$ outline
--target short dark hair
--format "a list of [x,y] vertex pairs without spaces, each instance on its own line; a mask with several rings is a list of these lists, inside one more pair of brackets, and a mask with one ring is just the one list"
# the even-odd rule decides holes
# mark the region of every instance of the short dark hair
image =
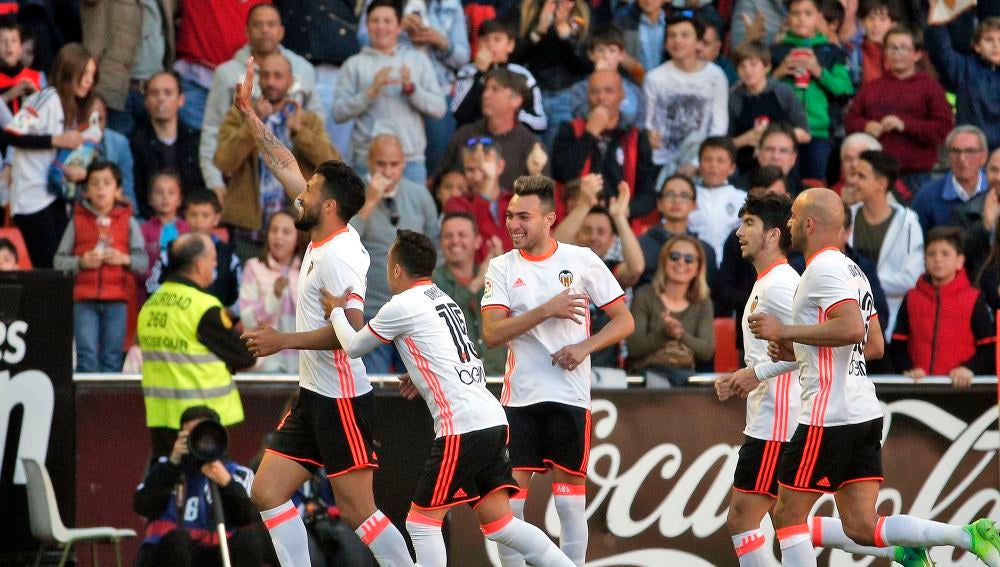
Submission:
[[736,147],[731,137],[725,136],[710,136],[705,139],[700,146],[699,151],[699,159],[707,149],[714,148],[721,149],[727,152],[731,161],[735,164],[736,156]]
[[783,135],[787,137],[791,140],[794,152],[798,152],[798,143],[793,128],[782,122],[771,122],[761,135],[758,146],[762,146],[765,140],[772,135]]
[[20,262],[18,251],[14,243],[9,239],[5,237],[0,237],[0,251],[5,250],[9,250],[13,255],[16,261]]
[[373,0],[368,6],[365,11],[366,17],[370,17],[370,16],[374,9],[381,7],[387,7],[393,10],[396,15],[398,21],[401,21],[403,16],[403,9],[401,3],[397,0]]
[[781,169],[777,166],[760,166],[751,173],[748,180],[748,184],[750,189],[761,187],[769,187],[780,180],[785,181],[787,186],[787,181]]
[[205,254],[211,241],[205,242],[208,237],[195,233],[189,233],[179,237],[171,243],[168,249],[168,259],[169,273],[189,274],[198,258]]
[[221,418],[217,412],[208,406],[201,405],[189,407],[182,412],[179,425],[182,426],[188,422],[196,420],[208,420],[217,422],[221,422]]
[[555,207],[555,188],[554,183],[550,178],[539,175],[532,176],[522,176],[515,180],[513,187],[513,194],[519,196],[524,197],[536,195],[542,203],[552,209]]
[[207,189],[199,188],[189,192],[185,195],[184,204],[185,208],[195,205],[211,205],[215,213],[221,213],[222,207],[215,192]]
[[592,29],[591,35],[587,42],[586,50],[591,51],[601,46],[616,46],[625,51],[625,41],[623,32],[618,26],[608,23],[595,25]]
[[183,189],[180,174],[177,170],[171,167],[167,167],[156,171],[150,176],[149,183],[149,190],[155,184],[156,180],[162,177],[167,177],[175,180],[183,193]]
[[737,67],[745,61],[754,59],[760,60],[765,66],[770,66],[772,62],[770,51],[762,42],[756,41],[742,43],[732,50],[732,56],[733,64]]
[[697,40],[703,39],[705,31],[705,24],[699,19],[681,15],[675,15],[667,18],[665,24],[665,30],[667,30],[671,27],[685,23],[689,23],[694,28]]
[[783,253],[787,253],[791,243],[791,235],[787,225],[791,214],[791,199],[786,195],[769,193],[759,196],[749,195],[737,215],[741,218],[746,214],[754,215],[760,218],[765,230],[770,230],[776,228],[780,229],[779,247]]
[[488,72],[484,78],[484,86],[487,81],[492,80],[496,82],[502,87],[510,89],[522,98],[522,106],[528,101],[531,96],[525,77],[523,75],[514,72],[505,67],[496,67]]
[[835,28],[838,30],[843,23],[845,18],[845,9],[839,0],[820,0],[819,10],[824,19]]
[[260,9],[265,8],[269,8],[275,11],[278,15],[280,22],[281,20],[281,12],[276,6],[269,2],[265,2],[254,5],[247,13],[245,25],[249,26],[252,16]]
[[894,187],[900,175],[900,165],[898,159],[887,152],[879,150],[866,150],[860,154],[859,159],[870,164],[876,176],[884,178],[887,181],[886,190],[891,191]]
[[[325,179],[320,189],[327,197],[337,202],[341,220],[347,223],[363,207],[365,200],[365,183],[352,168],[342,161],[336,160],[327,160],[316,168],[315,173],[320,175]],[[374,0],[378,2],[383,0]]]
[[617,235],[617,230],[613,219],[611,215],[609,210],[605,207],[601,205],[596,205],[591,207],[586,216],[597,214],[607,218],[609,222],[611,227],[612,233]]
[[479,234],[479,229],[478,224],[474,216],[470,213],[466,211],[451,211],[453,212],[448,212],[443,215],[440,225],[443,229],[444,224],[449,221],[455,219],[463,219],[469,221],[473,227],[474,234]]
[[915,51],[922,51],[924,48],[924,40],[922,32],[920,29],[906,23],[902,23],[896,25],[887,32],[883,40],[883,49],[888,42],[888,38],[893,35],[904,35],[911,38]]
[[405,229],[398,229],[396,240],[390,252],[396,262],[402,266],[409,276],[416,278],[430,278],[436,266],[437,260],[436,249],[430,238],[421,233]]
[[506,35],[508,38],[516,40],[516,33],[513,24],[501,19],[494,18],[483,22],[480,25],[477,32],[477,37],[481,38],[494,33],[500,33]]
[[121,187],[123,182],[123,174],[120,168],[114,163],[110,161],[98,159],[92,162],[87,168],[86,172],[85,183],[89,182],[91,176],[94,172],[108,170],[111,172],[115,180],[117,186]]
[[0,30],[17,31],[22,44],[25,40],[25,32],[24,30],[17,20],[15,16],[11,15],[6,15],[0,18]]
[[804,2],[810,2],[815,6],[818,11],[821,10],[821,0],[788,0],[787,7],[789,11],[793,5]]
[[964,235],[961,227],[941,225],[935,227],[928,231],[924,246],[925,250],[934,242],[941,241],[945,242],[953,247],[957,254],[964,254]]
[[[177,89],[179,95],[184,93],[182,80],[178,72],[172,69],[168,69],[166,70],[162,70],[155,73],[146,81],[146,85],[154,79],[160,76],[168,76],[174,79]],[[144,87],[144,89],[148,87]]]
[[696,186],[693,180],[687,176],[679,173],[674,173],[665,179],[659,190],[658,199],[665,197],[664,196],[663,189],[669,181],[678,180],[684,182],[690,187],[693,197],[693,202],[697,202],[697,191]]
[[904,17],[899,3],[894,0],[861,0],[858,7],[858,18],[862,19],[871,13],[876,11],[885,10],[888,14],[889,18],[895,22],[900,22]]

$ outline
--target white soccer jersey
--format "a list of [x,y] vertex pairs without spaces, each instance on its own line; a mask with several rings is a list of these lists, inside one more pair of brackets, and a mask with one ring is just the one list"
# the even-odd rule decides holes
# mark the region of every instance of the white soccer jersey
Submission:
[[[551,251],[540,257],[533,257],[519,250],[513,250],[491,260],[486,276],[482,310],[498,308],[507,310],[511,316],[517,316],[537,307],[568,288],[573,293],[582,293],[603,310],[626,297],[621,286],[603,262],[591,249],[553,241]],[[581,324],[566,319],[550,318],[511,341],[507,359],[501,403],[506,406],[523,406],[545,402],[555,402],[590,409],[591,368],[589,355],[573,372],[552,364],[551,355],[564,347],[581,342],[589,336],[589,317]]]
[[783,442],[789,440],[794,431],[799,412],[801,391],[797,378],[798,365],[794,362],[772,362],[767,351],[768,341],[756,339],[749,328],[748,317],[755,313],[770,313],[786,324],[792,323],[792,300],[800,278],[799,274],[783,259],[759,273],[744,310],[742,319],[743,339],[746,366],[753,369],[762,383],[748,395],[745,434],[756,439]]
[[820,426],[832,426],[860,423],[883,417],[873,383],[868,379],[863,347],[867,341],[869,321],[877,315],[869,282],[860,268],[837,248],[827,247],[815,253],[808,260],[793,301],[793,323],[800,325],[815,325],[826,321],[831,309],[845,302],[852,301],[860,306],[866,329],[864,343],[839,347],[822,347],[794,344],[795,356],[800,368],[800,382],[803,390],[799,423]]
[[433,418],[437,437],[456,435],[508,424],[501,403],[486,389],[485,372],[474,343],[469,337],[463,312],[456,302],[429,280],[423,280],[407,290],[392,297],[367,324],[371,332],[384,343],[395,342],[398,351],[414,384],[427,404]]
[[[298,301],[296,305],[296,332],[307,332],[326,327],[330,323],[326,321],[321,303],[320,289],[324,288],[333,295],[342,295],[348,287],[353,289],[347,308],[363,310],[367,276],[370,260],[357,232],[353,227],[348,226],[319,242],[310,242],[300,268]],[[372,388],[361,359],[350,359],[342,349],[332,350],[299,350],[300,386],[325,396],[335,398],[353,398],[369,392]]]
[[[36,213],[46,208],[55,200],[55,196],[48,192],[47,187],[48,171],[56,156],[56,149],[22,149],[14,148],[11,203],[13,214],[27,215]],[[64,112],[57,92],[54,87],[49,87],[28,97],[19,111],[4,129],[14,135],[61,134],[64,130]]]

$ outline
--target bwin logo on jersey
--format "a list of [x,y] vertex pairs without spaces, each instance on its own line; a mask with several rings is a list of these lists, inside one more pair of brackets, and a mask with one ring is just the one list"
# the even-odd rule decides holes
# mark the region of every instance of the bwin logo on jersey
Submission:
[[561,270],[558,275],[559,281],[564,287],[569,288],[574,280],[574,276],[572,272],[568,270]]

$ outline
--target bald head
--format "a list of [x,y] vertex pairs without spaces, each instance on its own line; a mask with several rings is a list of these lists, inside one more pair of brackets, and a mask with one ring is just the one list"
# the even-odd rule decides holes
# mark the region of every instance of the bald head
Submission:
[[273,105],[280,106],[285,100],[294,80],[290,59],[277,51],[259,60],[259,82],[262,94],[267,101]]
[[844,219],[843,203],[840,197],[832,190],[825,188],[811,188],[801,193],[795,201],[802,200],[802,215],[815,221],[817,228],[839,231],[843,225]]
[[401,154],[403,153],[403,148],[398,138],[391,134],[383,133],[374,137],[370,146],[369,154],[380,154],[384,152],[397,152]]
[[380,134],[373,138],[368,155],[368,165],[372,174],[380,174],[385,177],[391,182],[386,190],[389,194],[393,193],[396,185],[401,178],[405,167],[405,156],[400,140],[391,134]]
[[845,216],[843,202],[837,194],[827,188],[814,188],[802,192],[794,201],[789,226],[793,248],[807,254],[811,254],[820,249],[831,246],[841,248],[841,233]]
[[624,91],[621,77],[617,71],[611,70],[598,70],[592,73],[588,81],[588,102],[592,110],[600,106],[605,107],[612,115],[612,123],[608,126],[613,127],[617,126],[619,110],[624,97]]

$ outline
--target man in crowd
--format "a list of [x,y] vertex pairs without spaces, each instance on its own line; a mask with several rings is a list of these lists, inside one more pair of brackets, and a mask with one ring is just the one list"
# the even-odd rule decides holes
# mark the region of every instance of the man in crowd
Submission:
[[506,251],[512,248],[512,240],[504,224],[504,212],[513,194],[502,186],[502,176],[507,164],[502,157],[503,149],[498,143],[489,138],[471,138],[461,152],[465,175],[469,190],[466,195],[453,197],[444,204],[444,212],[467,212],[474,217],[483,239],[477,259],[482,260],[488,255],[493,238],[498,239],[502,250]]
[[952,210],[958,203],[966,202],[987,189],[986,175],[983,169],[987,159],[987,142],[985,134],[980,128],[970,125],[959,125],[948,134],[945,143],[950,170],[946,175],[923,186],[911,203],[912,209],[916,212],[925,233],[936,226],[946,224],[950,218]]
[[955,206],[949,224],[961,227],[965,233],[964,267],[970,281],[976,282],[981,268],[989,255],[994,233],[997,227],[997,222],[1000,217],[1000,147],[991,153],[986,165],[988,190],[981,192],[970,200]]
[[[657,198],[657,210],[661,217],[660,221],[638,238],[645,259],[645,268],[636,285],[641,285],[651,282],[659,264],[660,251],[669,239],[676,235],[687,234],[697,237],[690,229],[689,218],[697,206],[697,195],[695,185],[688,178],[675,174],[665,181]],[[718,271],[714,248],[709,243],[699,239],[705,256],[706,276],[710,288],[714,287]]]

